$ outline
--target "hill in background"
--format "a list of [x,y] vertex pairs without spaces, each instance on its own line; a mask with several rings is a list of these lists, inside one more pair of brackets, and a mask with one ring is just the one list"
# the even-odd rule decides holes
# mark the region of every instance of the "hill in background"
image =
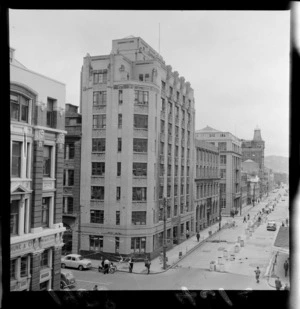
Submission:
[[289,174],[289,158],[280,156],[266,156],[264,159],[264,163],[265,167],[272,169],[274,173],[275,172],[284,173]]

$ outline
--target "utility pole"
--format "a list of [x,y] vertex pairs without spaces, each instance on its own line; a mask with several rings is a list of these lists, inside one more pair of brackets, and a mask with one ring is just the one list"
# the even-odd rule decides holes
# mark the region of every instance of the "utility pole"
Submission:
[[166,267],[166,250],[167,246],[166,241],[166,198],[164,198],[163,201],[163,217],[164,223],[163,244],[163,268],[165,271]]
[[219,192],[219,232],[221,229],[221,221],[222,217],[221,210],[221,195]]
[[83,206],[79,205],[79,209],[77,213],[77,217],[78,229],[78,250],[77,248],[78,254],[80,254],[81,238],[81,207]]
[[255,205],[255,191],[256,183],[254,183],[253,190],[253,208]]

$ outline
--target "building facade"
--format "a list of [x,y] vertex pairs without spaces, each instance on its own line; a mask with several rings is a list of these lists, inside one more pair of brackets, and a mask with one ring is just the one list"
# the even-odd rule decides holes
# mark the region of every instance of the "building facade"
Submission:
[[220,200],[222,215],[229,215],[233,212],[241,211],[241,156],[241,144],[240,140],[229,132],[221,132],[212,128],[207,126],[206,128],[195,132],[196,139],[213,144],[214,146],[218,147],[220,158],[219,166],[220,170]]
[[159,254],[162,248],[163,234],[163,210],[166,206],[166,218],[168,246],[180,242],[184,236],[187,229],[194,233],[193,188],[194,116],[195,112],[193,90],[188,82],[164,62],[163,58],[141,38],[135,37],[127,38],[113,41],[111,54],[104,56],[85,56],[81,74],[82,151],[81,156],[81,189],[80,193],[81,213],[81,253],[97,253],[109,255],[132,255],[138,257],[147,255],[151,258]]
[[241,173],[241,192],[242,208],[247,205],[251,203],[251,199],[250,202],[248,198],[248,194],[251,194],[247,192],[250,192],[249,188],[248,175],[245,171],[242,170]]
[[81,116],[78,112],[78,106],[70,104],[65,104],[65,128],[67,132],[65,139],[64,166],[63,191],[63,223],[66,228],[66,232],[64,234],[64,243],[63,252],[64,254],[73,253],[78,253],[79,240],[78,235],[80,232],[79,220],[80,218],[79,214],[80,210],[80,176],[81,154]]
[[219,153],[218,148],[208,143],[202,142],[196,139],[195,140],[195,169],[194,173],[195,177],[194,191],[194,203],[196,227],[196,231],[199,231],[214,223],[219,220],[220,211],[219,204],[219,184],[220,180],[219,167]]
[[60,263],[63,232],[65,231],[62,222],[62,195],[64,139],[64,121],[65,85],[54,80],[29,70],[14,58],[14,49],[10,49],[10,104],[11,126],[11,176],[10,253],[10,287],[12,291],[30,290],[34,291],[60,288]]

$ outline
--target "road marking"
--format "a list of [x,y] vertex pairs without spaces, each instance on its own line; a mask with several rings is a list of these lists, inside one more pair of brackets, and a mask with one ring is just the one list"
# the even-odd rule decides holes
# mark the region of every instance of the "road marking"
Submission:
[[80,280],[76,279],[76,282],[83,282],[88,283],[99,284],[106,285],[110,285],[113,283],[109,282],[107,283],[101,282],[96,282],[88,281]]

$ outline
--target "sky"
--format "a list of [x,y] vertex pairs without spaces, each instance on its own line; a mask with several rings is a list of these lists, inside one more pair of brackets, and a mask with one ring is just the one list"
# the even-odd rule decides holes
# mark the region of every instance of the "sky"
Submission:
[[196,117],[195,130],[209,126],[221,131],[230,132],[241,139],[252,140],[254,133],[254,129],[258,126],[265,144],[265,155],[289,156],[289,89],[290,11],[138,11],[46,10],[9,10],[10,46],[16,49],[14,57],[29,69],[62,82],[66,84],[66,102],[79,106],[80,72],[84,57],[88,52],[91,56],[111,54],[112,40],[124,38],[130,35],[140,37],[161,54],[167,65],[169,65],[189,82],[194,90]]

